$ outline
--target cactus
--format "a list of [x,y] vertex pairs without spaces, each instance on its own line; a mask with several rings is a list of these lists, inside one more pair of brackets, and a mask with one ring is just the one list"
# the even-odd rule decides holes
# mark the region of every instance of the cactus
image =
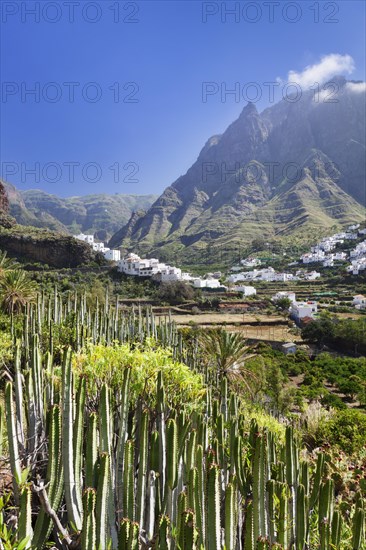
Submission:
[[170,550],[171,547],[170,542],[170,536],[169,532],[170,528],[170,519],[166,516],[162,516],[159,522],[158,535],[156,549],[159,550]]
[[84,493],[83,500],[84,511],[83,524],[81,542],[81,550],[96,550],[96,524],[95,515],[96,493],[93,488],[87,488]]
[[253,502],[249,501],[246,508],[245,527],[245,533],[244,550],[253,550],[255,543],[253,527]]
[[211,464],[208,470],[207,493],[207,524],[211,525],[207,530],[207,546],[208,550],[220,550],[221,546],[221,529],[220,506],[219,469],[216,464]]
[[132,440],[128,440],[125,445],[124,465],[123,478],[123,512],[125,517],[131,520],[135,519],[134,518],[134,475],[133,452],[134,446]]
[[[286,427],[285,446],[281,445],[276,435],[260,429],[254,420],[247,435],[248,419],[243,415],[239,398],[231,392],[225,377],[218,380],[210,374],[205,401],[200,412],[193,412],[182,402],[178,411],[171,408],[165,394],[162,371],[158,373],[155,396],[137,395],[137,405],[130,401],[130,383],[133,372],[131,368],[123,369],[121,387],[113,391],[104,383],[89,397],[85,379],[71,371],[71,350],[65,351],[62,366],[62,387],[58,387],[58,369],[52,353],[53,325],[61,327],[66,316],[73,315],[76,340],[71,343],[75,350],[89,341],[113,345],[113,340],[141,345],[149,335],[157,338],[158,343],[172,346],[172,357],[184,357],[195,372],[202,372],[196,343],[188,352],[171,319],[161,319],[157,325],[150,310],[144,312],[141,307],[124,314],[106,300],[105,307],[87,308],[86,296],[68,296],[66,303],[57,289],[51,299],[39,298],[36,306],[28,308],[21,343],[15,346],[15,381],[6,385],[5,398],[8,446],[15,488],[20,498],[19,534],[26,540],[30,533],[30,494],[21,469],[29,465],[30,480],[40,475],[46,491],[34,525],[34,535],[25,544],[39,550],[48,544],[53,522],[46,511],[50,507],[57,519],[61,511],[61,533],[83,549],[100,550],[106,549],[131,550],[140,547],[209,550],[248,550],[278,548],[301,550],[320,542],[319,550],[342,546],[342,521],[346,523],[343,534],[349,529],[350,520],[341,516],[339,504],[335,503],[333,481],[325,478],[325,454],[319,453],[315,472],[306,459],[299,462],[300,449],[292,427]],[[364,502],[361,493],[357,493],[354,502],[352,550],[360,550],[364,545]],[[77,532],[70,537],[64,528],[66,524]],[[4,415],[0,411],[0,442]],[[17,327],[14,323],[14,336],[18,338]],[[156,408],[148,408],[156,399]],[[48,329],[48,339],[43,337]]]
[[340,545],[341,540],[342,522],[342,518],[341,513],[337,510],[335,510],[333,514],[332,522],[331,537],[331,544],[332,544],[334,548],[338,548]]
[[73,453],[74,449],[73,442],[73,414],[74,404],[72,394],[72,384],[71,361],[70,350],[66,350],[64,356],[62,373],[63,377],[63,409],[62,452],[64,469],[65,483],[65,497],[69,518],[79,532],[82,528],[82,509],[80,481],[75,478],[74,464],[75,464]]
[[4,411],[2,406],[0,404],[0,457],[2,456],[3,452],[3,448],[4,430]]
[[86,451],[85,472],[85,481],[86,487],[92,488],[96,488],[97,484],[97,467],[98,459],[97,436],[97,422],[98,422],[96,413],[91,413],[89,417],[89,425],[87,435]]
[[331,479],[327,479],[325,483],[322,484],[320,488],[319,503],[319,509],[318,513],[319,523],[320,550],[326,550],[329,548],[331,528],[331,523],[333,515],[334,497],[334,481]]
[[197,534],[195,524],[195,518],[193,510],[188,510],[183,512],[182,525],[182,530],[180,534],[180,539],[179,548],[182,550],[196,550]]
[[139,451],[139,461],[137,485],[136,508],[136,519],[140,526],[144,526],[145,510],[146,487],[148,470],[147,471],[148,451],[148,414],[145,410],[141,416],[140,435],[139,440],[140,444]]
[[288,548],[289,540],[289,520],[288,503],[289,499],[288,492],[289,490],[287,484],[278,482],[277,489],[277,495],[279,499],[279,508],[278,531],[278,541],[284,548]]
[[356,507],[355,512],[353,518],[353,529],[352,546],[352,550],[360,550],[365,546],[363,546],[365,539],[365,510],[360,507]]
[[[61,461],[61,420],[59,407],[55,405],[51,409],[49,413],[49,458],[46,476],[48,484],[48,498],[52,509],[56,511],[59,506],[63,491],[63,475]],[[52,528],[52,520],[41,507],[36,521],[32,543],[37,548],[42,548],[50,535]]]
[[19,455],[18,439],[16,425],[17,427],[16,416],[13,399],[13,387],[11,382],[7,382],[5,390],[6,410],[7,429],[10,461],[11,470],[13,478],[14,495],[17,503],[19,498],[19,485],[21,477],[21,463]]
[[314,479],[313,486],[310,498],[309,507],[311,511],[313,509],[318,499],[319,495],[321,481],[324,469],[325,458],[323,453],[319,453],[317,459],[316,471]]
[[235,550],[236,533],[237,517],[237,493],[235,483],[230,482],[226,487],[225,502],[225,550]]
[[265,437],[261,434],[257,434],[255,442],[255,452],[253,462],[253,521],[254,539],[257,540],[261,536],[267,536],[266,530],[267,528],[266,517],[265,492],[265,486],[266,482],[265,477]]
[[307,521],[308,517],[307,506],[307,498],[305,492],[305,488],[301,483],[298,487],[297,495],[296,510],[295,535],[296,550],[303,550],[306,541],[307,535]]
[[19,518],[18,533],[20,541],[26,540],[24,548],[29,550],[31,547],[32,530],[31,513],[31,491],[29,486],[27,484],[21,488],[20,493],[20,507]]
[[109,500],[108,495],[110,476],[110,461],[108,453],[102,453],[100,457],[100,466],[98,478],[98,482],[96,504],[96,532],[97,550],[106,550],[107,546],[108,530],[108,506]]

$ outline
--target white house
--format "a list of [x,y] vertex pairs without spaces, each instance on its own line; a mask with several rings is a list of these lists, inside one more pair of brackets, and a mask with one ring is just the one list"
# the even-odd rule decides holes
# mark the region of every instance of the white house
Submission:
[[345,261],[347,258],[347,254],[344,252],[335,252],[333,255],[333,259],[339,261]]
[[353,303],[352,301],[353,306],[357,309],[365,309],[366,307],[366,297],[363,295],[357,295],[353,297]]
[[240,292],[242,292],[244,297],[245,296],[256,295],[256,290],[254,287],[250,286],[240,285],[238,285],[234,287],[233,290]]
[[297,348],[296,344],[292,342],[287,342],[289,343],[282,344],[281,348],[283,352],[286,356],[288,354],[296,353],[297,349]]
[[306,317],[310,317],[313,318],[315,313],[317,313],[317,302],[313,301],[308,301],[306,302],[294,302],[291,306],[290,310],[291,314],[296,318],[294,319],[300,320]]
[[203,279],[201,278],[197,278],[193,279],[193,286],[196,288],[200,288],[217,289],[222,287],[222,286],[219,280],[212,278]]
[[110,261],[119,262],[120,260],[120,251],[115,249],[106,249],[103,253],[105,259]]
[[104,243],[98,243],[94,242],[92,243],[91,243],[93,250],[99,252],[104,252],[110,249],[108,248],[106,248]]
[[182,280],[182,272],[180,268],[178,268],[167,265],[163,268],[162,269],[160,273],[160,278],[161,282],[170,282],[175,281]]
[[239,262],[243,265],[241,266],[250,267],[255,267],[261,265],[261,260],[257,258],[249,257],[247,258],[242,260]]
[[320,273],[315,271],[311,271],[311,272],[304,273],[304,279],[307,280],[314,280],[321,277],[321,275]]
[[279,300],[283,298],[288,298],[293,304],[296,300],[296,295],[294,292],[286,291],[278,291],[272,298],[272,300],[275,301]]
[[89,244],[93,244],[94,242],[94,235],[80,233],[79,235],[75,235],[75,238],[79,240],[83,241]]

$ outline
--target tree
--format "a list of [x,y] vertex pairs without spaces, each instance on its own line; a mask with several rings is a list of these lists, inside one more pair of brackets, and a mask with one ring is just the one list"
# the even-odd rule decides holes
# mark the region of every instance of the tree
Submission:
[[303,328],[301,332],[302,338],[306,341],[316,343],[320,346],[330,341],[334,338],[335,330],[335,326],[333,321],[328,317],[325,316],[321,318],[313,321],[308,324]]
[[192,287],[188,285],[182,281],[175,281],[171,282],[165,282],[161,283],[157,295],[158,299],[163,302],[167,302],[170,304],[177,304],[186,301],[193,300],[195,297],[195,293]]
[[220,328],[209,330],[203,333],[200,339],[204,351],[207,355],[210,363],[214,366],[219,377],[226,377],[231,380],[239,379],[243,381],[248,390],[252,393],[248,380],[257,378],[252,370],[245,368],[245,361],[255,355],[248,353],[249,349],[246,342],[241,335],[228,332]]
[[275,306],[282,311],[288,311],[292,303],[290,299],[286,297],[283,297],[275,301]]
[[1,252],[0,250],[0,277],[1,277],[8,271],[15,268],[16,264],[12,260],[7,257],[7,252]]
[[0,294],[1,304],[4,310],[9,314],[18,313],[23,309],[26,304],[34,301],[36,296],[36,285],[25,272],[19,269],[6,271],[0,279]]

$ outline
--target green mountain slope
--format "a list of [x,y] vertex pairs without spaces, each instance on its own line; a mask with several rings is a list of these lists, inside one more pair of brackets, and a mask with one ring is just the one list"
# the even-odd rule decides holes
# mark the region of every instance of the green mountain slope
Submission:
[[69,234],[81,232],[97,234],[100,239],[107,239],[122,225],[127,222],[133,212],[141,208],[147,209],[157,197],[153,195],[131,195],[117,194],[113,195],[99,194],[76,197],[61,198],[40,190],[19,191],[9,183],[4,183],[10,203],[10,212],[20,225],[32,225],[37,227],[46,228]]
[[365,93],[352,86],[342,78],[336,78],[338,90],[335,102],[314,101],[314,93],[310,91],[303,94],[301,100],[294,102],[284,100],[259,114],[255,106],[249,103],[222,135],[214,136],[208,140],[192,167],[168,188],[146,212],[134,214],[126,225],[111,238],[110,244],[145,253],[156,253],[165,259],[178,258],[182,261],[216,261],[206,253],[216,246],[228,246],[234,243],[247,243],[258,237],[287,239],[290,234],[300,239],[315,230],[324,231],[335,225],[340,226],[365,219]]

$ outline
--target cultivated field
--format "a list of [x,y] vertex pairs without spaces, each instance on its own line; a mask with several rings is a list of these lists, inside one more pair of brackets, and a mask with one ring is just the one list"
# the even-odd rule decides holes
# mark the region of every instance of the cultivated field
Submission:
[[249,338],[278,341],[290,341],[294,339],[299,340],[300,336],[295,337],[291,333],[287,322],[282,316],[274,315],[273,316],[263,315],[219,313],[203,313],[199,314],[172,314],[172,320],[180,327],[184,327],[196,324],[202,327],[211,328],[223,326],[230,331],[241,332],[245,338]]

